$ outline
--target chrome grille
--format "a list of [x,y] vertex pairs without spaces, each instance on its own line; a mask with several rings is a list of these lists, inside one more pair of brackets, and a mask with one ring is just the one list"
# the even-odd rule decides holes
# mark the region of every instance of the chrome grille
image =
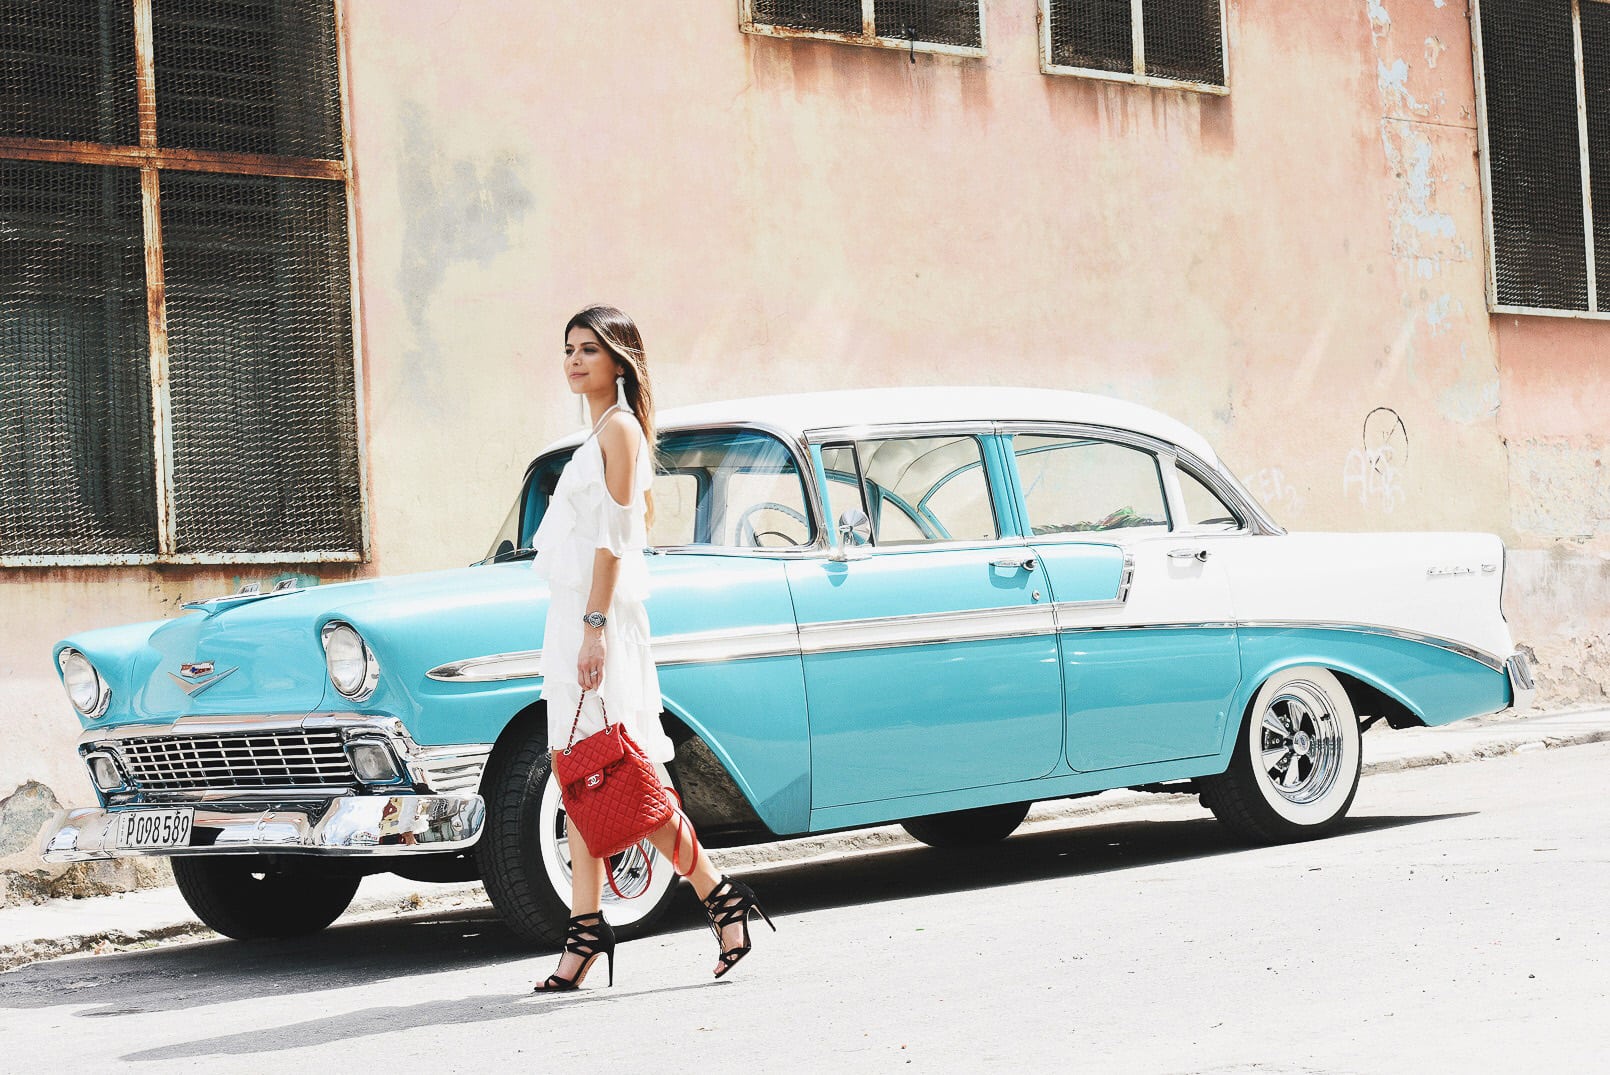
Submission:
[[135,784],[147,791],[173,791],[250,788],[347,786],[355,780],[338,730],[285,729],[269,731],[178,736],[150,736],[125,739],[116,746]]

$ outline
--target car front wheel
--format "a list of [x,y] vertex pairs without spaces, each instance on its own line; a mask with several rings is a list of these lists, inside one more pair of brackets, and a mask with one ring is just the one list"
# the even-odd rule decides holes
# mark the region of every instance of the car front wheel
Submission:
[[1241,727],[1227,772],[1200,781],[1202,803],[1238,836],[1265,844],[1315,838],[1333,829],[1346,814],[1356,793],[1361,772],[1360,732],[1352,703],[1338,679],[1322,667],[1298,667],[1276,674],[1262,685]]
[[[545,735],[532,733],[494,764],[485,782],[488,821],[477,849],[481,873],[489,898],[507,924],[519,937],[543,945],[562,946],[570,913],[571,865],[566,821],[557,782],[553,779]],[[645,841],[608,860],[620,897],[606,884],[602,893],[602,911],[621,940],[646,933],[675,898],[677,877],[670,864]]]
[[219,933],[238,940],[288,939],[316,933],[326,928],[349,907],[361,879],[360,872],[318,868],[310,863],[287,869],[259,856],[178,856],[171,861],[177,887],[192,910],[208,926]]

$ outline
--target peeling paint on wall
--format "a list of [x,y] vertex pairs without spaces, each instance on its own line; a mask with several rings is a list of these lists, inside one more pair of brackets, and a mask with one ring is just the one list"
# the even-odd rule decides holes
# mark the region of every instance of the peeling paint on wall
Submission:
[[1509,447],[1513,522],[1521,532],[1587,543],[1593,541],[1610,517],[1610,443],[1583,438],[1541,437],[1510,442]]

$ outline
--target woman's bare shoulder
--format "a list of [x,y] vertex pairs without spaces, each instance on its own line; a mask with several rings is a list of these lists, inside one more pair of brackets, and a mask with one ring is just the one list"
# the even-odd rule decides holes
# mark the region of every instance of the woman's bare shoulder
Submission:
[[607,416],[598,434],[598,440],[606,452],[617,449],[631,451],[643,440],[642,430],[634,414],[628,411],[618,410]]

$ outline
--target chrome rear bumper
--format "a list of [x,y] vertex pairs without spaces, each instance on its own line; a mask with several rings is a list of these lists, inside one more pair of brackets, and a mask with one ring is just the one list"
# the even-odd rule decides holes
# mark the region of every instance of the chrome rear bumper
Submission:
[[1505,667],[1512,693],[1511,709],[1529,709],[1535,704],[1537,690],[1531,661],[1526,651],[1518,650],[1506,662]]
[[116,819],[120,813],[158,807],[85,808],[68,811],[47,834],[42,849],[42,858],[54,862],[145,856],[264,853],[387,856],[459,850],[477,841],[485,820],[484,801],[477,795],[397,795],[342,796],[312,801],[285,802],[196,803],[188,845],[161,849],[134,849],[117,846]]

